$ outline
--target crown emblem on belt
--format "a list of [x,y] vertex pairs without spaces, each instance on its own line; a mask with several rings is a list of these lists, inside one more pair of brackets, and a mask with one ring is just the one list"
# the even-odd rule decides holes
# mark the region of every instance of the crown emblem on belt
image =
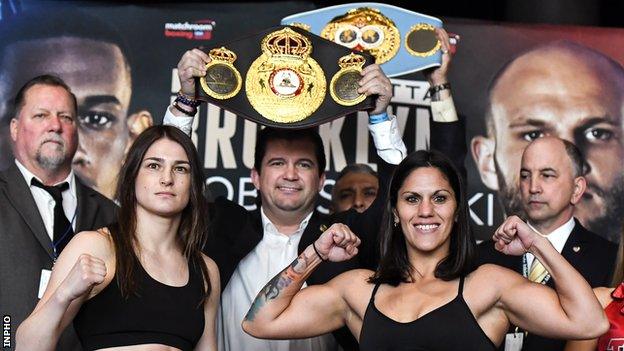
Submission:
[[338,64],[341,68],[347,68],[353,66],[362,66],[365,62],[365,58],[361,55],[359,55],[352,53],[351,54],[344,56],[339,59]]
[[262,51],[268,53],[272,56],[277,55],[285,55],[299,57],[303,59],[310,55],[312,51],[312,45],[309,39],[289,28],[284,28],[284,29],[274,32],[266,36],[261,43]]
[[221,48],[215,48],[209,51],[209,57],[213,60],[223,61],[227,62],[232,63],[237,59],[237,55],[233,52],[229,50],[224,47],[219,47]]

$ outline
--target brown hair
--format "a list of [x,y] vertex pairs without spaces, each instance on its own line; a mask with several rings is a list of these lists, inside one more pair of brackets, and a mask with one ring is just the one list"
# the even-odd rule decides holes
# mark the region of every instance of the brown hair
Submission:
[[164,138],[171,140],[179,144],[184,149],[189,160],[191,172],[190,197],[189,202],[182,211],[180,225],[178,229],[178,240],[182,248],[184,257],[192,264],[199,267],[204,284],[205,290],[202,301],[210,294],[211,288],[207,267],[201,253],[205,244],[209,220],[203,169],[195,148],[190,138],[176,127],[160,125],[150,127],[140,134],[129,150],[123,166],[120,171],[116,197],[121,205],[118,214],[118,230],[111,230],[111,234],[115,248],[117,282],[124,297],[137,293],[137,283],[134,277],[135,270],[140,263],[137,256],[136,219],[136,208],[137,202],[135,188],[135,182],[146,152],[153,143]]

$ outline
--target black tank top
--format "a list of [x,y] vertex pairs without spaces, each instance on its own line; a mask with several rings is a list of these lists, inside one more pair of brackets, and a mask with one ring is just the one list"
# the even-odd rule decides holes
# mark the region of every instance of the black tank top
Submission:
[[360,351],[379,351],[383,350],[402,351],[425,351],[496,350],[496,347],[480,327],[462,296],[464,277],[460,277],[458,295],[451,301],[411,322],[405,323],[396,322],[382,313],[375,307],[374,300],[379,284],[375,285],[372,295],[364,316],[360,337]]
[[198,265],[189,263],[189,280],[185,286],[175,287],[163,284],[150,277],[140,263],[135,271],[139,296],[133,294],[127,300],[123,298],[115,278],[98,294],[83,304],[74,320],[74,327],[85,350],[154,343],[175,347],[182,350],[192,350],[202,335],[204,327],[204,309],[201,300],[204,288],[200,269]]

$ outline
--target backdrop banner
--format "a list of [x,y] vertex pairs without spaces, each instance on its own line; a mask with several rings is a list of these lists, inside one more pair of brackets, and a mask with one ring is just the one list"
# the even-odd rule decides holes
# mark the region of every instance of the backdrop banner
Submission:
[[[575,214],[590,230],[617,242],[624,217],[624,147],[623,143],[624,85],[624,30],[607,28],[499,24],[442,18],[446,29],[460,37],[450,76],[457,111],[466,121],[466,139],[452,142],[465,142],[469,144],[466,162],[471,223],[478,239],[488,238],[506,213],[517,213],[518,182],[521,150],[531,140],[546,134],[558,135],[575,143],[581,149],[586,161],[588,189]],[[286,16],[315,9],[314,3],[303,1],[229,4],[185,3],[145,5],[126,5],[121,3],[61,1],[49,2],[22,1],[20,8],[3,9],[0,24],[0,158],[0,168],[12,161],[8,130],[11,117],[9,103],[23,82],[38,74],[56,73],[66,80],[78,97],[80,145],[74,164],[75,173],[106,196],[112,197],[118,171],[126,149],[140,131],[151,124],[160,122],[167,106],[179,90],[176,65],[182,54],[193,47],[211,47],[278,24]],[[256,192],[250,179],[257,125],[215,105],[201,105],[191,134],[203,162],[213,196],[224,195],[249,209],[254,209]],[[327,157],[327,180],[319,199],[319,211],[326,212],[336,173],[349,163],[368,163],[375,169],[375,150],[367,130],[367,115],[361,112],[319,126]],[[429,85],[420,72],[393,78],[394,96],[390,109],[397,116],[408,150],[424,149],[429,145],[430,100],[425,97]]]

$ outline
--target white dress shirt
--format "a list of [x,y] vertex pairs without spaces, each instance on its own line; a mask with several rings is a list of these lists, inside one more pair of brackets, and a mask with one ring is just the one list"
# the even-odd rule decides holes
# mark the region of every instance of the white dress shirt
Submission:
[[229,282],[222,293],[220,306],[217,317],[218,350],[235,351],[324,351],[337,350],[338,346],[333,336],[329,334],[307,339],[289,340],[269,340],[257,339],[245,333],[241,327],[241,323],[258,293],[271,279],[296,259],[298,255],[298,244],[312,214],[311,212],[301,223],[296,232],[290,235],[280,234],[261,208],[262,223],[264,232],[262,239],[250,253],[240,261]]
[[[574,216],[561,226],[554,230],[550,233],[539,233],[533,226],[529,225],[533,230],[546,237],[558,252],[561,253],[575,225]],[[530,253],[526,253],[527,263],[527,267],[531,267],[531,265],[534,259],[534,255]]]
[[[52,196],[45,190],[39,187],[31,185],[32,178],[35,178],[42,183],[41,179],[39,179],[16,159],[15,162],[29,187],[39,211],[49,238],[53,241],[54,212],[55,202]],[[62,192],[63,204],[63,209],[67,218],[71,223],[75,232],[77,201],[75,179],[73,171],[70,172],[66,179],[58,183],[68,182],[69,188]]]
[[446,123],[458,121],[458,118],[454,103],[452,96],[443,99],[438,101],[431,101],[431,105],[432,119],[436,122],[444,122]]

